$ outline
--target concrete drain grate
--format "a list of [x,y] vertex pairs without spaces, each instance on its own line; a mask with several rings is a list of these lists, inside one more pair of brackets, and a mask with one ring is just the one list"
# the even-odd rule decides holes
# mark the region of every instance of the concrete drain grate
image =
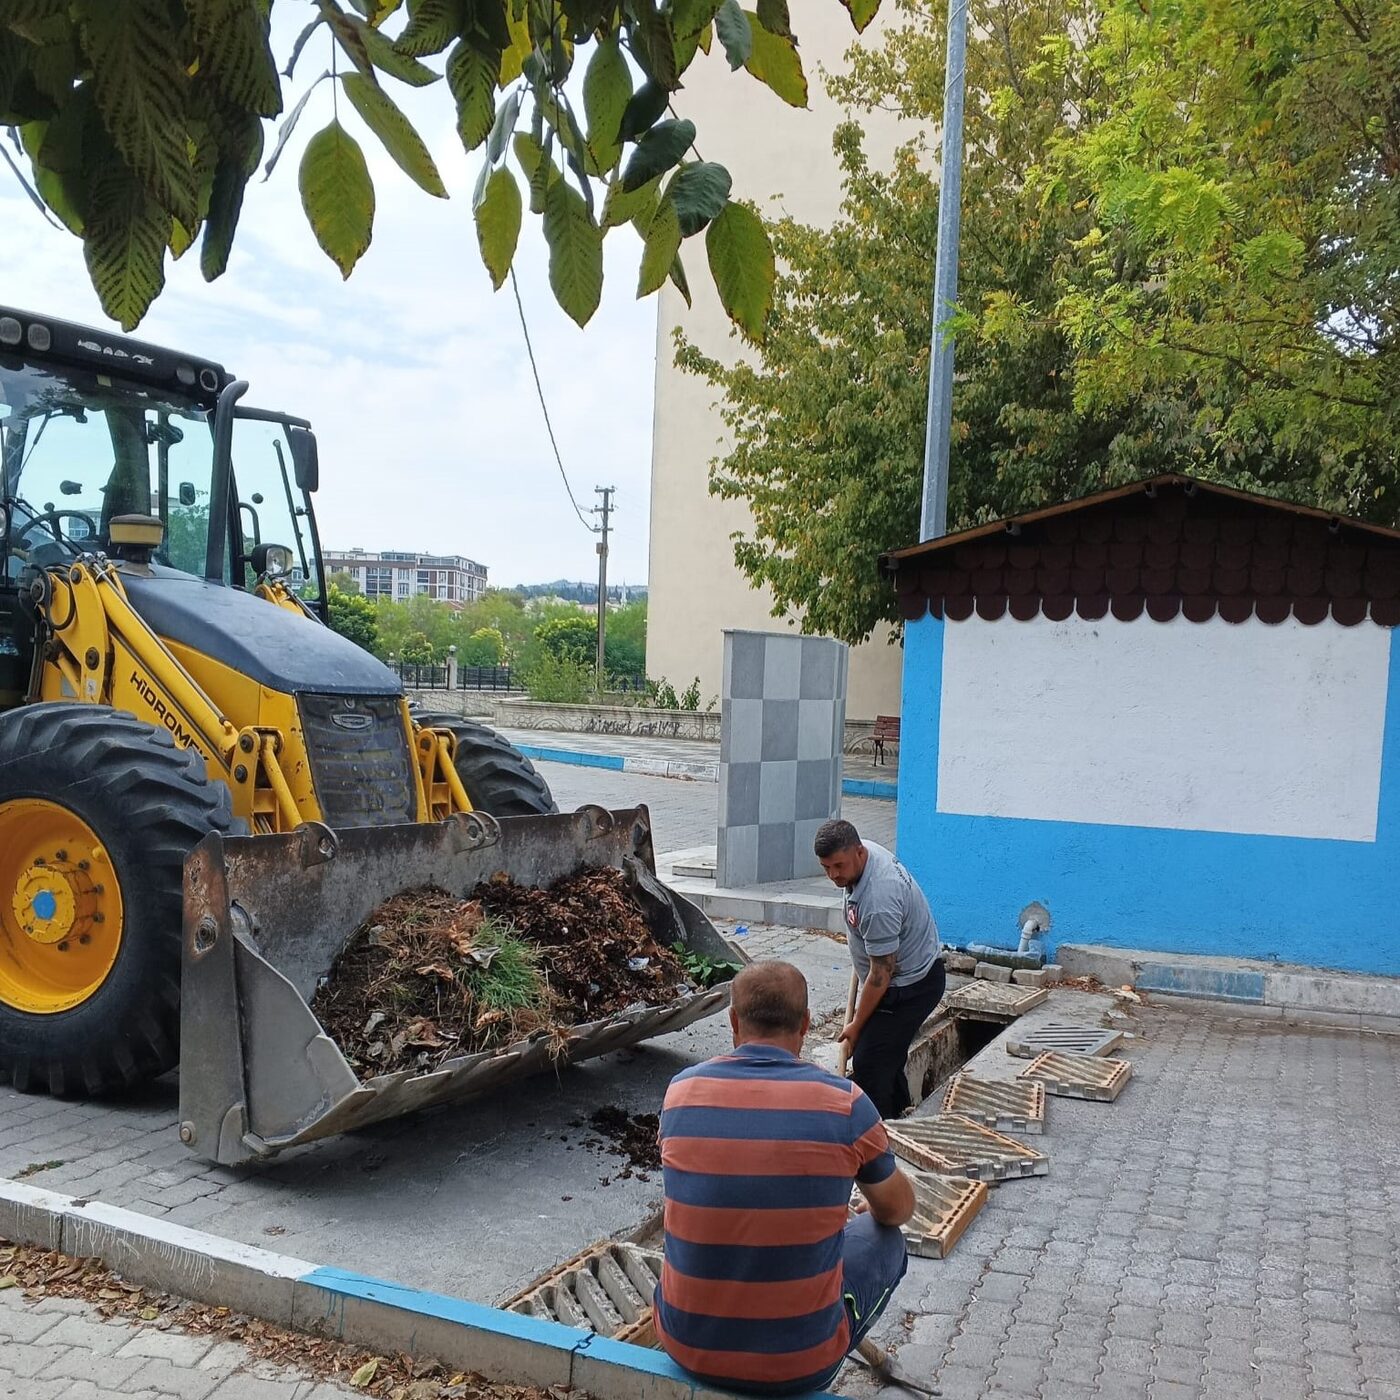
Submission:
[[943,1003],[955,1015],[991,1015],[1001,1017],[1016,1018],[1043,1002],[1048,996],[1048,989],[981,981],[974,981],[947,994]]
[[945,1091],[942,1108],[945,1113],[960,1115],[989,1128],[1038,1135],[1044,1131],[1046,1108],[1044,1084],[1024,1080],[996,1081],[980,1079],[961,1072],[953,1078]]
[[1131,1063],[1125,1060],[1048,1052],[1038,1056],[1021,1071],[1020,1078],[1042,1081],[1048,1092],[1053,1095],[1112,1103],[1117,1098],[1131,1077]]
[[[913,1185],[916,1203],[914,1217],[902,1227],[909,1253],[921,1257],[939,1259],[947,1257],[988,1198],[988,1187],[984,1182],[949,1176],[909,1167],[905,1169]],[[852,1193],[852,1206],[862,1199],[857,1187]]]
[[651,1325],[651,1305],[662,1263],[662,1253],[625,1242],[609,1242],[591,1247],[562,1264],[503,1305],[506,1310],[594,1332],[600,1335],[645,1346],[656,1345]]
[[995,1181],[1048,1174],[1050,1160],[1047,1154],[960,1115],[942,1114],[926,1118],[909,1118],[886,1125],[894,1153],[917,1166],[941,1175],[960,1176],[980,1181]]
[[1121,1032],[1090,1026],[1061,1023],[1048,1023],[1041,1026],[1014,1033],[1008,1039],[1004,1047],[1008,1054],[1022,1058],[1033,1059],[1044,1053],[1053,1052],[1091,1056],[1105,1056],[1124,1040]]

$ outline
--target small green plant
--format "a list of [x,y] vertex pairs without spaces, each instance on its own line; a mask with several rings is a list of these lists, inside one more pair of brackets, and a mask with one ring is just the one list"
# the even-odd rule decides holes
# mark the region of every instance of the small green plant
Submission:
[[687,975],[700,987],[705,989],[732,980],[740,969],[738,964],[712,958],[698,951],[686,949],[680,952],[680,961]]
[[700,703],[700,683],[698,675],[682,693],[679,700],[679,707],[684,710],[692,712],[698,711]]
[[474,933],[474,952],[457,974],[481,1011],[501,1011],[509,1013],[541,1008],[546,998],[546,984],[541,970],[539,948],[516,937],[513,924],[488,917]]
[[652,701],[653,707],[661,709],[680,709],[680,702],[673,686],[664,677],[654,682],[648,681],[648,687],[652,694]]
[[585,703],[593,697],[595,678],[593,667],[586,663],[543,652],[523,676],[525,688],[532,699],[548,703]]

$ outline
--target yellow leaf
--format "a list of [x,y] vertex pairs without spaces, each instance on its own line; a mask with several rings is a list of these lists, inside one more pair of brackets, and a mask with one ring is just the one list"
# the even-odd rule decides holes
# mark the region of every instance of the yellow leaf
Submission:
[[0,1277],[0,1290],[6,1290],[18,1286],[19,1280],[13,1275],[7,1274]]
[[372,1358],[359,1367],[352,1375],[350,1383],[353,1387],[362,1388],[371,1383],[376,1377],[379,1366],[379,1358]]

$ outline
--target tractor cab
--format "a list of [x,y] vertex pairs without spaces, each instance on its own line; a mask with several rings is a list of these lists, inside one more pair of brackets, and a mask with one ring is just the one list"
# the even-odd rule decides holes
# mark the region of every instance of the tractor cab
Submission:
[[[90,552],[141,565],[143,575],[154,580],[176,574],[250,592],[263,577],[276,578],[316,616],[326,616],[312,495],[317,483],[316,445],[307,423],[284,415],[237,407],[241,387],[218,365],[54,320],[0,308],[0,711],[20,702],[29,691],[36,633],[24,600],[35,574]],[[159,541],[153,543],[154,525],[132,530],[132,516],[160,524]]]

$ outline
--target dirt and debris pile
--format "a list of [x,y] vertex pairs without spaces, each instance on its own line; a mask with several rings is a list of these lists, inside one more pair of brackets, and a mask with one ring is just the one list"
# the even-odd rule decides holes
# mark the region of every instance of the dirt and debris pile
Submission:
[[429,1069],[455,1056],[505,1045],[528,1036],[610,1016],[637,1004],[660,1005],[695,983],[674,952],[656,942],[620,871],[611,868],[582,871],[546,889],[520,886],[503,878],[478,885],[466,902],[437,889],[405,892],[381,905],[351,939],[313,1001],[311,1008],[356,1071],[376,1075],[410,1068]]
[[587,1120],[588,1125],[604,1137],[620,1155],[624,1156],[631,1166],[646,1171],[659,1171],[662,1166],[659,1139],[659,1115],[643,1113],[629,1115],[620,1107],[609,1105],[595,1110]]

